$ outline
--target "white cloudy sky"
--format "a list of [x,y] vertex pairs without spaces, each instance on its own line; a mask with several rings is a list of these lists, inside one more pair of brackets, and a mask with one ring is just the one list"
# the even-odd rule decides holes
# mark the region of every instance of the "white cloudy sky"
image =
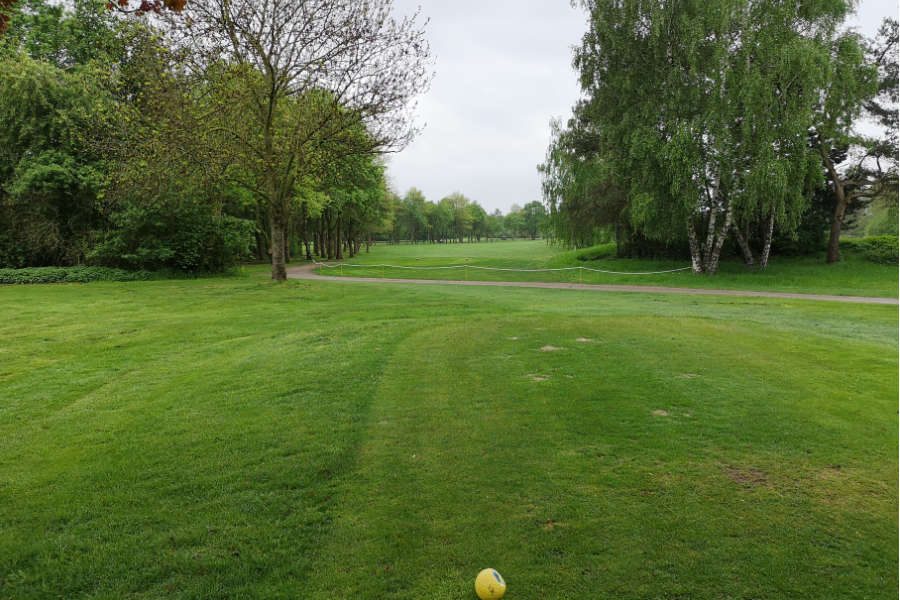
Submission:
[[[394,188],[403,195],[409,187],[419,187],[432,202],[458,190],[490,211],[498,208],[505,213],[514,202],[520,205],[540,198],[540,185],[536,165],[542,161],[549,141],[549,119],[554,116],[566,117],[579,93],[575,73],[571,67],[571,48],[578,42],[587,24],[581,10],[572,8],[567,0],[394,0],[397,15],[412,14],[420,5],[422,15],[431,19],[426,29],[435,59],[435,76],[430,90],[419,99],[418,120],[426,125],[422,134],[402,152],[390,157],[388,173]],[[873,35],[884,15],[898,16],[897,0],[861,0],[856,21],[861,32]]]

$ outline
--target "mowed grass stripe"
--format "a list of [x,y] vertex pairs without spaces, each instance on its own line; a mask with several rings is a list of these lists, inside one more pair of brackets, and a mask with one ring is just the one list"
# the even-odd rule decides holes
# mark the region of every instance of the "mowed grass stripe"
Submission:
[[[41,598],[50,593],[73,597],[104,598],[132,594],[156,596],[168,591],[182,597],[208,598],[267,590],[266,597],[294,597],[305,578],[312,547],[328,528],[335,484],[352,468],[376,378],[344,378],[343,372],[381,373],[380,364],[388,358],[392,337],[367,333],[359,325],[342,324],[325,331],[285,332],[285,323],[271,322],[269,332],[242,346],[229,336],[215,343],[202,319],[194,330],[175,335],[185,346],[164,355],[143,356],[147,362],[94,388],[57,410],[33,415],[34,425],[13,439],[5,436],[0,509],[3,584],[15,597]],[[107,360],[105,325],[96,324],[93,344],[81,352],[83,364]],[[55,375],[39,369],[26,374],[35,388]],[[150,327],[149,337],[158,329],[173,331],[185,324],[179,318]],[[4,414],[4,433],[25,424],[14,414]],[[266,327],[257,314],[253,327]]]
[[[775,331],[714,323],[634,319],[570,320],[559,326],[510,319],[462,324],[422,332],[401,349],[378,396],[358,475],[352,481],[316,569],[316,597],[453,598],[469,595],[472,575],[490,564],[501,571],[519,597],[657,597],[663,589],[666,597],[815,597],[824,581],[841,597],[878,597],[895,582],[896,551],[884,554],[896,532],[896,432],[882,421],[892,410],[890,389],[897,387],[890,368],[870,348],[864,352],[881,367],[852,389],[853,399],[827,390],[842,378],[838,358],[819,365],[812,358],[828,347],[827,339],[795,340],[780,361],[811,370],[801,382],[758,351],[761,344],[781,339]],[[689,351],[704,344],[719,348],[714,370],[705,354]],[[651,329],[657,334],[651,342],[642,333]]]
[[[286,598],[340,596],[362,587],[364,597],[465,597],[471,595],[472,563],[495,566],[510,579],[510,593],[548,597],[713,597],[727,589],[736,597],[818,596],[822,587],[841,597],[881,597],[896,586],[896,406],[896,308],[793,301],[648,297],[563,291],[361,286],[336,290],[332,282],[271,283],[250,277],[187,281],[0,288],[0,508],[0,597]],[[403,421],[389,445],[384,414]]]

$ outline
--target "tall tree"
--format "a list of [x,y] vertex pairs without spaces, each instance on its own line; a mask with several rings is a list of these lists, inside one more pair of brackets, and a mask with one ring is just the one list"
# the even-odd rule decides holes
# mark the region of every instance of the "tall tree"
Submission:
[[[875,69],[866,62],[862,41],[858,35],[852,32],[846,32],[829,41],[829,52],[831,59],[828,66],[812,134],[812,144],[818,151],[833,193],[834,203],[831,219],[826,262],[831,263],[839,261],[839,243],[842,227],[849,208],[871,193],[863,164],[866,158],[865,140],[854,131],[854,126],[863,111],[864,103],[876,93],[877,80]],[[848,164],[842,168],[840,164],[846,160]]]
[[91,233],[103,223],[99,199],[105,186],[107,170],[102,154],[96,151],[95,138],[104,136],[110,125],[108,118],[112,111],[113,98],[109,78],[101,70],[89,68],[68,70],[21,55],[0,61],[0,157],[0,266],[22,266],[76,264],[83,262]]
[[805,140],[829,57],[825,44],[848,9],[848,3],[830,0],[806,1],[798,12],[796,2],[751,0],[689,0],[684,2],[650,3],[639,0],[616,2],[585,0],[591,23],[575,56],[603,157],[627,198],[630,220],[648,237],[665,241],[688,240],[694,273],[716,273],[723,245],[735,219],[762,220],[766,228],[761,261],[765,265],[775,224],[788,232],[797,224],[809,189],[817,183],[816,163]]
[[241,181],[264,202],[268,213],[272,253],[272,279],[286,279],[284,248],[296,184],[325,170],[342,156],[378,153],[400,149],[417,133],[411,123],[410,102],[429,82],[429,50],[416,16],[397,20],[391,14],[390,0],[270,0],[262,3],[251,0],[192,0],[167,30],[172,44],[185,50],[189,66],[198,76],[217,87],[208,96],[214,136],[198,138],[216,142],[202,153],[217,152],[237,164],[248,165],[250,176]]
[[416,188],[410,188],[402,200],[403,204],[402,223],[406,230],[410,242],[415,242],[424,239],[427,227],[426,206],[426,202],[424,194]]

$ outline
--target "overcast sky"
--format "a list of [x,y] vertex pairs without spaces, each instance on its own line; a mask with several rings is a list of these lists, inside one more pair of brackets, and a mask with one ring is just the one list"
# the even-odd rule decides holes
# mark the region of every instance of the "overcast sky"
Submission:
[[[394,189],[402,195],[412,186],[421,189],[428,200],[437,201],[456,190],[479,202],[489,213],[498,208],[506,214],[510,206],[541,199],[540,182],[536,167],[544,158],[549,139],[549,118],[567,117],[579,93],[575,71],[571,68],[572,50],[587,26],[582,10],[572,8],[567,0],[395,0],[395,12],[399,15],[412,14],[420,5],[422,16],[431,19],[425,31],[435,57],[435,76],[429,92],[419,98],[418,121],[426,126],[418,138],[403,151],[389,158],[388,174]],[[862,34],[873,35],[884,16],[898,16],[897,0],[861,0],[856,22]]]

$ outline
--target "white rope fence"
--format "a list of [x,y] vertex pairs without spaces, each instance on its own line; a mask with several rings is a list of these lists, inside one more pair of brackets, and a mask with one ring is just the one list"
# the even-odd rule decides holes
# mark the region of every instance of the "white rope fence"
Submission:
[[647,272],[622,272],[605,270],[582,266],[559,268],[524,269],[479,266],[466,264],[460,265],[436,266],[410,266],[383,264],[373,264],[331,263],[323,263],[313,259],[313,263],[319,267],[344,269],[343,267],[419,270],[442,270],[463,269],[467,272],[470,269],[489,271],[518,272],[529,273],[548,272],[571,271],[575,270],[617,275],[651,275],[671,273],[692,269],[690,266],[667,270]]

